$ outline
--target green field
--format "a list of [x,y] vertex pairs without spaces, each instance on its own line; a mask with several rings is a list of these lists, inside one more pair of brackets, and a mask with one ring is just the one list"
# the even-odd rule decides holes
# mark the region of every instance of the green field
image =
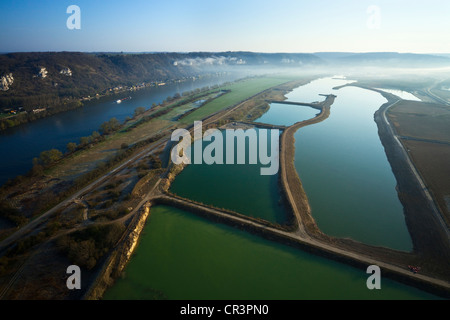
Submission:
[[392,121],[399,135],[422,139],[426,139],[450,142],[450,132],[449,128],[450,116],[450,109],[443,105],[433,103],[429,103],[408,101],[401,101],[389,110],[388,114]]
[[450,224],[450,180],[448,179],[450,172],[450,168],[448,164],[450,161],[450,132],[449,128],[450,118],[450,108],[442,104],[408,101],[401,101],[388,111],[388,115],[397,132],[402,138],[402,142],[405,146],[415,165],[421,174],[427,186],[435,198],[440,208],[444,215],[445,220]]
[[217,90],[204,96],[199,96],[197,100],[190,102],[185,103],[177,107],[173,108],[174,109],[167,114],[157,118],[159,119],[157,120],[178,121],[177,119],[185,113],[190,111],[193,109],[197,108],[196,104],[194,103],[197,101],[203,100],[214,99],[219,96],[222,92],[217,93]]
[[235,82],[220,89],[232,91],[206,104],[202,107],[188,115],[184,118],[180,120],[180,123],[185,124],[193,124],[194,121],[200,120],[214,113],[247,99],[252,96],[257,94],[262,91],[281,84],[291,80],[287,77],[258,77]]
[[[293,79],[287,77],[264,77],[252,78],[235,82],[214,90],[214,92],[199,95],[197,100],[203,100],[212,99],[207,103],[185,117],[177,121],[176,118],[185,113],[195,108],[194,101],[187,102],[175,107],[168,113],[154,119],[148,122],[144,122],[128,132],[122,130],[110,136],[104,141],[91,148],[77,152],[73,155],[62,160],[58,165],[51,168],[47,173],[53,176],[67,180],[72,179],[80,174],[93,169],[98,163],[115,154],[120,150],[122,144],[132,145],[134,143],[147,139],[153,135],[161,132],[177,122],[183,125],[193,124],[194,120],[200,120],[214,113],[246,99],[262,91],[286,82]],[[216,98],[214,98],[218,95],[217,90],[232,90]],[[173,104],[169,104],[159,110],[164,110],[168,108],[172,108]],[[149,110],[143,115],[151,115],[153,110]],[[139,122],[138,119],[131,121],[129,125]]]

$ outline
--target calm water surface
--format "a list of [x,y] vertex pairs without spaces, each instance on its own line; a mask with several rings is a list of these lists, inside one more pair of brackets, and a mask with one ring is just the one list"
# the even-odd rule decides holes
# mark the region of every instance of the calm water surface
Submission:
[[269,241],[234,228],[212,222],[181,210],[164,206],[157,206],[152,209],[139,244],[122,277],[106,293],[104,299],[151,299],[155,297],[155,290],[163,293],[167,299],[279,299],[287,300],[296,299],[434,299],[435,297],[419,290],[382,278],[381,283],[381,290],[369,290],[366,286],[367,275],[364,270],[360,270],[277,243]]
[[[367,274],[363,271],[252,235],[246,232],[210,221],[181,210],[165,206],[153,207],[135,255],[126,268],[124,276],[106,293],[105,299],[151,299],[157,291],[170,299],[434,299],[435,297],[419,290],[382,278],[382,290],[368,290],[366,286]],[[395,181],[378,136],[373,114],[386,100],[376,93],[351,86],[337,91],[331,88],[347,82],[343,80],[321,79],[293,91],[287,97],[292,101],[310,102],[320,100],[319,93],[333,93],[338,96],[332,110],[330,118],[319,124],[300,129],[296,134],[296,165],[320,228],[329,234],[351,237],[361,241],[407,250],[411,249],[411,242],[404,221],[403,211],[395,190]],[[251,172],[249,166],[224,166],[190,165],[176,178],[171,190],[194,199],[219,206],[231,207],[243,213],[254,214],[251,210],[268,199],[272,205],[265,204],[260,210],[268,220],[279,217],[273,205],[277,196],[276,179],[272,182],[259,180],[259,165]],[[280,114],[273,113],[275,118]]]
[[[378,93],[356,87],[345,87],[339,90],[331,89],[352,81],[327,78],[317,80],[294,90],[287,95],[288,101],[311,102],[325,99],[318,94],[335,94],[337,98],[331,108],[330,117],[323,122],[302,128],[295,133],[295,164],[312,209],[312,213],[320,229],[330,235],[341,237],[349,237],[362,242],[407,251],[412,250],[412,242],[404,218],[403,208],[398,198],[395,179],[378,135],[378,131],[374,118],[374,113],[386,100]],[[274,113],[273,119],[267,112],[265,119],[266,123],[279,124],[278,114]],[[295,118],[295,112],[290,116],[286,114],[286,122]]]
[[[281,224],[285,223],[287,218],[286,212],[281,200],[281,195],[278,184],[278,174],[272,175],[260,175],[260,167],[269,167],[260,163],[254,164],[249,164],[248,153],[250,141],[246,140],[246,159],[245,164],[226,164],[225,155],[223,151],[223,164],[190,164],[178,175],[172,184],[170,191],[181,196],[215,206],[220,208],[224,208],[236,211],[240,213]],[[225,131],[222,131],[225,151],[226,146]],[[237,144],[235,144],[235,160],[236,156]],[[203,148],[209,145],[204,141]],[[268,138],[268,145],[270,151],[270,141]],[[259,130],[257,129],[258,136],[259,138]]]
[[[194,81],[190,81],[149,88],[133,92],[126,92],[121,95],[101,99],[86,103],[84,107],[59,114],[0,132],[0,185],[9,179],[27,173],[32,166],[32,159],[39,156],[40,152],[54,148],[65,151],[68,142],[79,142],[80,137],[91,135],[93,131],[98,131],[101,124],[114,117],[122,122],[127,116],[132,116],[136,108],[142,106],[148,108],[154,103],[158,104],[168,97],[178,93],[189,91],[206,86],[210,86],[237,79],[238,76],[226,75],[228,76],[213,76]],[[132,100],[126,100],[119,104],[115,103],[116,99],[123,98],[131,96]]]
[[320,111],[316,109],[306,106],[293,105],[283,104],[271,103],[268,111],[259,118],[254,121],[256,122],[265,123],[269,123],[275,125],[283,125],[288,126],[292,125],[297,122],[307,120],[315,117]]

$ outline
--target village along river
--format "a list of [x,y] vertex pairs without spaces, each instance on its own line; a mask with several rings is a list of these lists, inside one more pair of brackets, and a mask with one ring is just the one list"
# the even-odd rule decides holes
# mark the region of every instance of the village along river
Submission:
[[[298,250],[225,225],[215,223],[182,210],[160,205],[152,208],[138,246],[122,277],[105,294],[105,299],[148,299],[165,297],[171,299],[432,299],[436,297],[411,287],[383,278],[381,290],[369,290],[366,286],[367,274],[361,270]],[[396,183],[378,137],[372,114],[387,100],[377,93],[352,87],[335,90],[331,88],[344,84],[345,80],[319,79],[293,91],[287,96],[290,101],[309,102],[320,100],[319,94],[333,93],[338,96],[331,109],[331,115],[324,122],[300,129],[296,134],[296,165],[312,207],[313,215],[324,232],[336,236],[350,237],[359,241],[407,251],[411,249],[411,242],[404,220],[403,211],[395,190]],[[284,208],[275,206],[280,193],[273,188],[273,181],[261,179],[259,172],[250,170],[251,165],[242,165],[238,174],[224,165],[216,175],[209,171],[206,164],[189,166],[175,179],[170,191],[210,204],[280,223],[286,218]],[[255,121],[271,123],[272,115],[275,123],[289,125],[315,115],[318,110],[300,111],[296,119],[291,112],[286,120],[276,111],[285,112],[286,105],[279,105]],[[260,202],[269,203],[268,208],[250,209]],[[201,184],[210,178],[206,187]]]
[[[91,135],[93,131],[98,131],[101,124],[115,117],[121,122],[129,116],[133,116],[134,110],[138,107],[150,108],[153,103],[160,103],[169,96],[207,86],[211,86],[238,79],[237,75],[226,74],[204,77],[199,79],[167,84],[163,86],[151,87],[131,92],[124,92],[120,94],[86,102],[83,107],[58,114],[0,132],[0,186],[9,179],[26,173],[31,169],[33,157],[39,157],[41,151],[55,148],[65,152],[67,143],[72,142],[78,143],[81,137]],[[132,98],[119,104],[115,100],[128,97]]]

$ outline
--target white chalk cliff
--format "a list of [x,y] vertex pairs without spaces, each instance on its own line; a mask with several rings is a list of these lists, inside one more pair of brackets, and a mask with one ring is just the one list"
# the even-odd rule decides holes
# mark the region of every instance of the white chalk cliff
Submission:
[[12,73],[8,73],[10,74],[5,75],[0,78],[0,90],[5,91],[9,90],[10,86],[13,84],[14,80]]

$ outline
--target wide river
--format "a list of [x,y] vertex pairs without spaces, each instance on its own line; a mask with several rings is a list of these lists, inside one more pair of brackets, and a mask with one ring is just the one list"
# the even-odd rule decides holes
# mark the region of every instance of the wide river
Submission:
[[[37,121],[0,132],[0,186],[9,179],[27,173],[32,166],[32,159],[39,156],[42,151],[55,148],[65,152],[67,143],[72,142],[78,143],[81,137],[91,135],[93,131],[98,131],[101,124],[114,117],[121,121],[133,115],[135,109],[142,106],[148,108],[154,103],[158,104],[174,94],[223,83],[237,79],[239,75],[226,75],[218,76],[214,75],[195,80],[190,80],[178,83],[168,84],[164,86],[152,87],[133,92],[127,92],[112,97],[108,97],[86,103],[84,107],[48,117]],[[131,100],[126,100],[119,104],[114,101],[124,97],[132,96]]]
[[[367,275],[365,271],[326,259],[220,224],[215,223],[185,211],[165,206],[157,206],[152,209],[138,246],[122,277],[106,292],[105,299],[148,299],[165,297],[171,299],[430,299],[437,298],[419,290],[382,278],[382,290],[369,290],[366,286]],[[317,95],[333,93],[338,96],[331,109],[331,115],[324,122],[300,129],[296,134],[296,155],[295,163],[312,206],[313,215],[324,232],[337,236],[350,237],[363,242],[404,250],[411,250],[411,241],[404,220],[403,210],[395,190],[396,183],[378,136],[373,114],[386,100],[377,93],[353,87],[333,90],[335,86],[342,85],[346,81],[328,78],[316,80],[291,92],[287,98],[292,101],[311,102],[324,99]],[[274,205],[280,193],[273,188],[273,181],[263,178],[249,165],[236,165],[241,169],[224,166],[213,176],[207,165],[189,165],[176,179],[171,191],[200,201],[277,222],[283,222],[284,210]],[[314,116],[318,111],[300,106],[276,105],[256,121],[288,125]],[[251,210],[259,201],[270,204],[263,209]],[[266,198],[258,200],[257,194]]]
[[399,200],[396,188],[397,183],[380,140],[377,126],[374,120],[374,114],[387,100],[377,92],[350,86],[337,90],[332,89],[350,81],[329,78],[317,80],[296,89],[287,95],[289,101],[311,102],[322,98],[318,94],[333,94],[337,96],[328,119],[320,123],[302,128],[295,133],[295,165],[310,203],[313,216],[322,231],[332,236],[347,237],[369,244],[382,246],[405,251],[412,250],[412,242],[406,224],[402,205]]

